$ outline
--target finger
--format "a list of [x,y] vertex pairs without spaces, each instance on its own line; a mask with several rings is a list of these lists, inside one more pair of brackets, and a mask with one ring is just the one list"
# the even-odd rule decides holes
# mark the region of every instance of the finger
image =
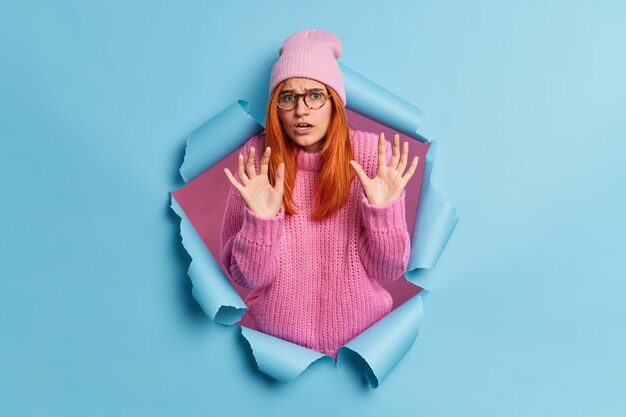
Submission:
[[268,167],[270,159],[271,151],[270,147],[266,147],[261,160],[260,163],[260,171],[259,175],[267,175],[268,171]]
[[280,163],[277,168],[274,189],[277,192],[282,193],[284,192],[285,170],[285,165],[284,163]]
[[409,148],[408,142],[404,142],[403,145],[402,155],[397,169],[401,175],[404,171],[406,167],[408,158],[408,146]]
[[381,172],[385,170],[386,166],[386,158],[385,139],[384,134],[382,131],[379,136],[378,147],[378,171]]
[[352,160],[351,159],[350,164],[359,178],[362,184],[366,184],[370,179],[362,168],[356,161]]
[[246,165],[246,172],[250,180],[254,179],[256,177],[256,173],[254,161],[255,149],[254,147],[251,147],[249,151],[248,157]]
[[394,134],[392,150],[392,156],[389,167],[392,169],[397,169],[398,163],[400,159],[399,140],[399,136],[398,134]]
[[401,178],[405,179],[408,183],[408,181],[413,175],[418,165],[419,157],[417,156],[415,156],[412,161],[411,165],[408,170],[406,174]]
[[235,189],[241,193],[243,187],[235,178],[228,168],[225,168],[224,171],[228,180]]
[[248,185],[249,179],[245,173],[244,168],[244,158],[242,154],[239,154],[238,163],[238,174],[241,181],[244,186]]

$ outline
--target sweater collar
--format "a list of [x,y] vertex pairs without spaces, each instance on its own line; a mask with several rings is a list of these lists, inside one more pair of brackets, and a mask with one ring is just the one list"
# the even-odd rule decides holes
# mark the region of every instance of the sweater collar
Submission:
[[298,149],[297,152],[297,166],[298,170],[309,171],[319,171],[321,165],[322,157],[321,159],[322,152],[308,152]]

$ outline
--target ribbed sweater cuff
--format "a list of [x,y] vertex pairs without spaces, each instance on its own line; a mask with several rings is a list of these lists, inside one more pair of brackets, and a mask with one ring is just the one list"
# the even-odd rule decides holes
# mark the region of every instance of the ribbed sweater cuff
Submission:
[[398,231],[406,231],[407,229],[405,214],[404,194],[385,206],[381,207],[371,205],[364,194],[361,201],[362,212],[365,222],[364,222],[372,232],[383,233],[390,233]]
[[246,206],[245,208],[244,218],[240,236],[246,240],[260,245],[269,246],[278,243],[284,224],[284,210],[282,207],[276,216],[271,218],[260,216],[254,213]]

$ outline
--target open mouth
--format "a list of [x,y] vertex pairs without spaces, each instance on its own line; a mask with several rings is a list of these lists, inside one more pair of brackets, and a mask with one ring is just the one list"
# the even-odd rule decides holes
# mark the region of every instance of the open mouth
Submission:
[[302,124],[298,124],[294,125],[294,129],[299,133],[305,133],[309,131],[313,126],[309,124],[305,123],[300,123]]

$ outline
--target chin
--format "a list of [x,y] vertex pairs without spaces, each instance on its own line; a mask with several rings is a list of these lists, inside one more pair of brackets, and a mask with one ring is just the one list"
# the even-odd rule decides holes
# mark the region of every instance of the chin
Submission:
[[318,145],[322,141],[321,137],[320,139],[306,139],[304,140],[301,138],[294,142],[301,147],[309,147]]
[[295,143],[300,146],[310,146],[314,145],[323,140],[323,137],[318,137],[315,135],[294,135],[289,138]]

